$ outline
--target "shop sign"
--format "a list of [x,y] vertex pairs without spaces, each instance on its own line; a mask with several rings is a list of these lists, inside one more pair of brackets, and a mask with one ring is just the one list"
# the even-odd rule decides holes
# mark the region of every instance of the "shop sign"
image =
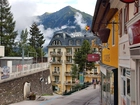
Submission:
[[139,20],[133,24],[129,27],[128,28],[129,41],[130,45],[131,45],[135,44],[140,43],[140,20]]
[[105,56],[104,54],[104,61],[109,62],[110,62],[110,54],[106,54]]
[[126,69],[126,75],[129,75],[130,77],[130,70]]
[[119,0],[125,3],[131,3],[135,2],[135,0]]
[[99,54],[88,54],[87,59],[89,62],[99,61],[100,59],[100,58]]

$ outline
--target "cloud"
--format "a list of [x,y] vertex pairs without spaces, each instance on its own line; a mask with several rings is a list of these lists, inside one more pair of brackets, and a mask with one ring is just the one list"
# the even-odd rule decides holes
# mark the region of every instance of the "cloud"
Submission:
[[[22,7],[22,2],[25,2],[26,5],[24,6],[26,7],[30,4],[32,4],[32,7],[31,5],[30,9],[35,8],[34,13],[33,11],[34,15],[40,15],[46,12],[51,12],[49,13],[55,12],[64,7],[69,5],[83,12],[87,13],[91,15],[93,15],[95,6],[97,0],[87,0],[89,1],[84,0],[80,1],[82,0],[9,0],[9,1],[12,6],[12,7],[16,5],[12,5],[18,2],[20,2],[19,8],[21,5]],[[21,11],[21,12],[25,10],[24,9],[27,9],[25,8],[22,10]],[[17,8],[18,11],[18,7],[15,7],[13,8]],[[27,12],[26,10],[25,12]],[[83,7],[84,6],[86,7]]]
[[36,4],[32,2],[28,1],[28,4],[26,1],[22,1],[20,0],[12,3],[12,7],[11,10],[14,16],[14,20],[16,21],[16,25],[15,29],[19,31],[20,33],[20,31],[26,29],[24,28],[29,28],[34,21],[36,22],[39,21],[38,19],[34,17],[34,13],[36,10]]
[[85,30],[85,28],[87,24],[83,19],[82,14],[81,14],[78,12],[76,12],[75,17],[76,20],[75,21],[76,24],[80,26],[81,30]]

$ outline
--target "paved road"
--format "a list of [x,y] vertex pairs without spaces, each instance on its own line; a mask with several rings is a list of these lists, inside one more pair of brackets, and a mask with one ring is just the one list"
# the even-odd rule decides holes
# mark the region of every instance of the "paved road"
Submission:
[[18,103],[10,104],[13,105],[101,105],[100,102],[100,90],[98,84],[96,89],[93,89],[93,86],[89,86],[89,87],[80,91],[74,93],[70,95],[65,96],[59,95],[58,95],[43,97],[47,99],[44,101],[36,101],[38,100],[32,101],[23,101]]

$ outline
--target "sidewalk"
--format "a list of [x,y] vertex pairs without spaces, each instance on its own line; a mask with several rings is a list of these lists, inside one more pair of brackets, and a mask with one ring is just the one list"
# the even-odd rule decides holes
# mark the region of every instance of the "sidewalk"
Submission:
[[[55,94],[51,96],[42,96],[39,98],[35,100],[25,100],[17,103],[9,104],[12,105],[44,105],[44,102],[53,100],[59,97],[65,97],[63,95],[59,95]],[[98,94],[98,96],[94,99],[91,101],[90,101],[88,105],[101,105],[100,102],[100,94]],[[93,86],[90,86],[88,87],[84,90],[83,91],[87,90],[86,91],[89,89],[93,89]],[[100,87],[98,84],[96,87],[97,90],[98,88],[99,92],[97,93],[100,93],[100,89],[99,90]],[[73,94],[77,94],[81,91],[76,91],[78,92],[72,93]]]
[[53,94],[55,95],[45,96],[37,97],[37,99],[35,100],[25,100],[20,102],[9,104],[12,105],[42,105],[44,101],[48,101],[52,99],[59,98],[57,97],[62,97],[62,95],[61,95]]

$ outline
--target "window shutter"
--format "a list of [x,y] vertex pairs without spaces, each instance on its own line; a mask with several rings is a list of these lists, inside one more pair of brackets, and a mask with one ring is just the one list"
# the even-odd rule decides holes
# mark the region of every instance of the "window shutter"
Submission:
[[121,38],[122,36],[122,8],[119,13],[119,34]]
[[130,21],[129,20],[129,4],[126,4],[124,11],[124,31],[127,35],[127,31],[126,22]]

